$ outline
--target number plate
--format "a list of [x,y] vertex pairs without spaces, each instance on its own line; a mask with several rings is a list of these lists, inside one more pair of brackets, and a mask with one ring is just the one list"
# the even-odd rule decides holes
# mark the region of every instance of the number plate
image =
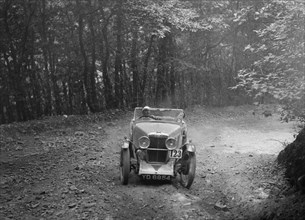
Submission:
[[166,180],[170,181],[171,180],[171,176],[167,175],[152,175],[146,174],[148,175],[142,175],[143,179],[146,180]]
[[170,158],[174,158],[178,159],[182,158],[182,149],[178,149],[177,151],[176,149],[171,151],[170,152]]

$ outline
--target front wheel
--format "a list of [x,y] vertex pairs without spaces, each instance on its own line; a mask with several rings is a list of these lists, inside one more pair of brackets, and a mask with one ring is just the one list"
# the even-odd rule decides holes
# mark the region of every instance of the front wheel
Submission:
[[190,153],[188,160],[183,163],[182,168],[180,175],[180,182],[182,186],[188,189],[190,188],[193,182],[195,177],[196,163],[196,156],[193,152],[191,155]]
[[120,167],[120,178],[121,182],[123,185],[127,185],[128,183],[128,179],[130,171],[130,154],[129,149],[123,149],[121,150]]

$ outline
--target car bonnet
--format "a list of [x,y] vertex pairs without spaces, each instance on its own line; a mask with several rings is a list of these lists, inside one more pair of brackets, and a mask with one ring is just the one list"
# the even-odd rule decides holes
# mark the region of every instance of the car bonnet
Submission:
[[169,136],[175,136],[175,135],[180,133],[181,128],[179,124],[171,123],[153,122],[138,122],[135,127],[134,133],[143,134],[150,135],[148,134],[154,133],[158,133],[165,134]]

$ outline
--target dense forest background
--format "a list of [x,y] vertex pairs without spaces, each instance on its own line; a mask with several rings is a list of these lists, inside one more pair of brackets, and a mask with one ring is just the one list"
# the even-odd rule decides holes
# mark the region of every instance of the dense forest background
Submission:
[[0,111],[1,115],[0,123],[6,123],[33,119],[48,115],[75,114],[87,114],[115,108],[123,109],[146,105],[183,108],[198,104],[212,106],[234,105],[257,102],[279,102],[291,107],[297,114],[304,115],[305,102],[305,1],[300,0],[120,0],[0,0]]

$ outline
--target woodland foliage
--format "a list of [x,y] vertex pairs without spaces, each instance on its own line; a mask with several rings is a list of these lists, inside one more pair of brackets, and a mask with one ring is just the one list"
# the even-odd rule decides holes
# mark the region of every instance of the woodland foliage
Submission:
[[146,105],[183,108],[197,104],[222,106],[249,103],[256,99],[263,102],[266,97],[286,103],[295,104],[298,110],[303,109],[305,84],[304,73],[305,57],[304,53],[305,29],[305,6],[302,1],[266,0],[225,0],[219,1],[181,0],[22,0],[2,0],[0,4],[0,95],[0,103],[1,123],[33,119],[47,115],[76,114],[88,114],[114,108],[123,109]]
[[253,54],[256,58],[251,62],[251,66],[239,70],[238,75],[239,83],[234,87],[244,89],[250,95],[256,98],[262,98],[267,95],[271,96],[275,99],[292,107],[296,114],[303,117],[305,116],[305,50],[305,2],[299,1],[287,1],[273,0],[258,11],[254,12],[253,16],[255,20],[259,20],[263,26],[254,30],[258,40],[246,46],[244,50],[246,54]]

